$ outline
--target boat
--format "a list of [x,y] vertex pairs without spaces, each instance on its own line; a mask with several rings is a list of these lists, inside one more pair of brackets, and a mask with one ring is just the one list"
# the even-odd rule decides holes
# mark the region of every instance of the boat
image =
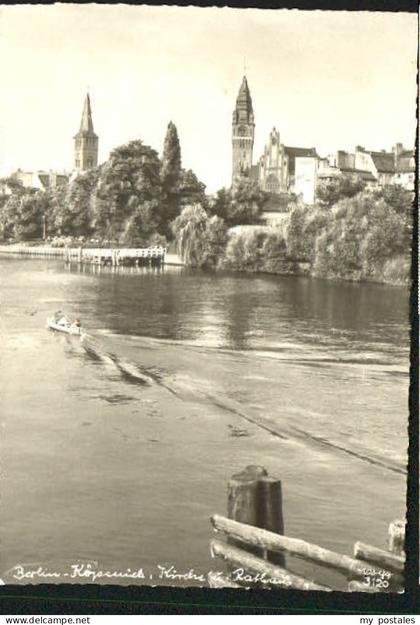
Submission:
[[76,325],[68,321],[64,323],[60,323],[55,320],[53,316],[47,319],[47,327],[52,330],[61,332],[73,335],[82,335],[83,332],[81,326]]

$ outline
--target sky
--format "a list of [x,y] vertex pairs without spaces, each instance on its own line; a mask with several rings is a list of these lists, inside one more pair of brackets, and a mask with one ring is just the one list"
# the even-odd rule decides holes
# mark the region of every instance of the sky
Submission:
[[54,5],[0,5],[0,73],[3,91],[0,100],[0,176],[19,168],[27,170],[48,169],[71,171],[73,164],[73,135],[78,131],[86,90],[90,92],[95,132],[99,135],[99,163],[107,160],[110,150],[132,139],[141,139],[161,154],[167,123],[172,120],[178,128],[184,167],[193,169],[211,192],[231,183],[231,114],[245,70],[253,102],[256,126],[255,131],[254,162],[258,161],[273,125],[279,130],[282,144],[316,148],[321,156],[360,145],[372,150],[389,149],[398,141],[411,148],[415,140],[417,14],[366,12],[277,10],[124,5],[60,4]]

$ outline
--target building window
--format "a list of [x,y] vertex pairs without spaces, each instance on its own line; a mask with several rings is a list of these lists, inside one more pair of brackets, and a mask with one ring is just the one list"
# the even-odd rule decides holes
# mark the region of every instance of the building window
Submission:
[[88,167],[92,167],[93,165],[92,159],[88,159],[87,161],[87,165]]
[[80,166],[80,160],[78,159],[76,159],[76,168],[79,168]]

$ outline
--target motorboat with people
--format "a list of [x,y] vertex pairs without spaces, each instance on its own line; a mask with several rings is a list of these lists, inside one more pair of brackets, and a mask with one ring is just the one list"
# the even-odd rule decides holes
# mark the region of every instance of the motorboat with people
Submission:
[[57,311],[53,317],[47,318],[47,327],[52,330],[62,332],[73,335],[81,335],[83,331],[82,330],[81,322],[78,318],[73,321],[69,320],[67,316],[63,313],[61,311]]

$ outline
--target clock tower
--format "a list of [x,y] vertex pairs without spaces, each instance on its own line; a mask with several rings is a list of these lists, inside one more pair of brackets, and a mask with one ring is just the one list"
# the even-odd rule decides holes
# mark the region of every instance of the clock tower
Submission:
[[252,102],[246,76],[244,76],[242,82],[237,98],[232,121],[232,184],[239,177],[249,175],[252,165],[252,158],[254,139],[254,132],[255,126]]

